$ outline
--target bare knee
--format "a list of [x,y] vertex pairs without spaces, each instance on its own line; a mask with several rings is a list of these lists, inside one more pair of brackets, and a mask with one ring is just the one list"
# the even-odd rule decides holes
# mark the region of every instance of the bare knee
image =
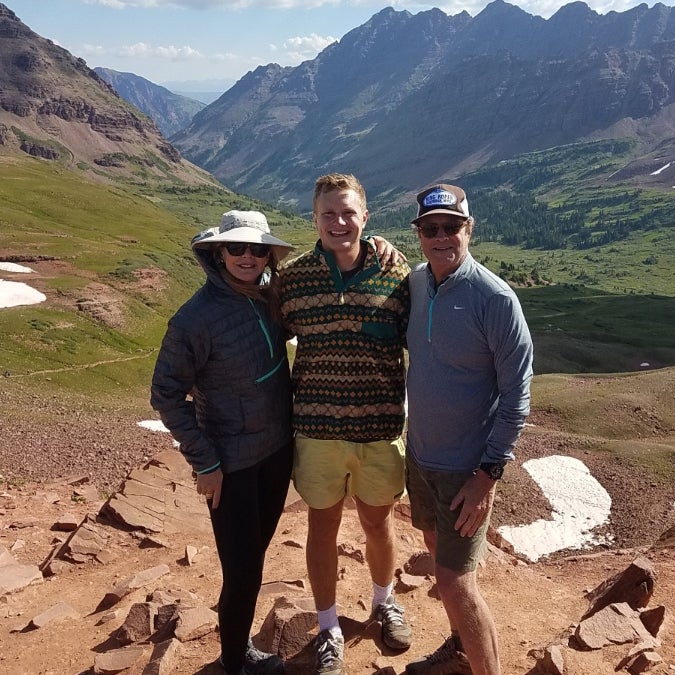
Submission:
[[336,540],[340,526],[342,517],[343,504],[341,500],[339,503],[326,509],[317,509],[309,508],[308,513],[308,540],[321,541],[327,541]]
[[357,506],[357,511],[361,525],[368,539],[383,540],[390,538],[393,534],[393,507],[388,505],[375,507],[366,504],[357,498],[354,498]]
[[437,585],[439,592],[444,600],[450,601],[455,605],[459,607],[468,608],[474,606],[479,603],[481,597],[477,586],[476,575],[476,571],[456,571],[443,566],[437,563],[435,567]]

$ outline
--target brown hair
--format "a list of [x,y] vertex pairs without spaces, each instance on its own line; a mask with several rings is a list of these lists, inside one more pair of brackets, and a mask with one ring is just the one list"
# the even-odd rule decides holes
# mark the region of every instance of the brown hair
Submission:
[[281,320],[280,309],[280,291],[278,281],[278,271],[279,261],[276,252],[272,246],[269,254],[267,265],[270,271],[270,279],[268,283],[262,284],[248,284],[239,280],[228,271],[223,261],[221,252],[224,246],[214,247],[214,258],[223,278],[232,289],[248,298],[266,303],[272,319],[279,324]]
[[319,177],[315,183],[313,199],[313,209],[315,209],[318,197],[322,194],[338,190],[352,190],[357,193],[360,199],[362,208],[366,210],[366,195],[364,187],[354,175],[348,174],[333,173]]

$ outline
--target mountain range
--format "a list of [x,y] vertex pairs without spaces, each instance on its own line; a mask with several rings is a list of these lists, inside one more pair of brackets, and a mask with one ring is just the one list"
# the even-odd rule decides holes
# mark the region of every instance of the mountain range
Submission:
[[[438,10],[415,17],[387,10],[299,68],[260,67],[196,116],[191,130],[212,119],[213,151],[239,168],[218,174],[226,184],[250,185],[262,201],[232,192],[182,155],[176,139],[167,140],[147,114],[121,97],[85,62],[36,34],[0,3],[0,263],[0,287],[29,286],[45,296],[41,304],[0,308],[0,662],[4,673],[220,673],[218,632],[210,608],[218,595],[218,560],[203,499],[194,492],[190,472],[167,433],[158,433],[147,390],[168,317],[203,284],[203,271],[190,253],[190,238],[230,209],[264,209],[274,233],[305,252],[317,238],[312,224],[270,206],[273,195],[281,203],[304,205],[319,170],[354,170],[365,180],[371,203],[393,205],[405,191],[438,175],[466,180],[479,227],[471,246],[474,254],[496,271],[520,267],[519,295],[535,342],[532,412],[494,504],[494,527],[542,524],[554,532],[578,532],[589,520],[563,490],[552,499],[533,478],[532,463],[556,456],[584,466],[577,477],[555,475],[557,485],[573,484],[591,511],[596,494],[611,496],[611,513],[593,553],[574,550],[531,564],[491,547],[479,580],[496,618],[505,673],[563,672],[575,675],[612,675],[621,672],[672,673],[675,663],[674,462],[675,213],[655,224],[654,193],[672,203],[670,84],[670,40],[644,55],[644,90],[661,91],[658,106],[609,125],[600,93],[592,101],[602,121],[594,141],[592,108],[581,137],[574,135],[576,101],[551,98],[538,119],[546,132],[531,140],[518,130],[521,123],[535,133],[538,107],[527,59],[503,56],[503,71],[474,70],[474,81],[464,78],[473,63],[501,63],[497,55],[456,57],[457,68],[434,66],[431,24],[446,25],[449,19]],[[380,628],[364,602],[371,584],[360,523],[354,509],[346,507],[340,535],[339,608],[348,636],[350,673],[402,673],[407,662],[433,651],[447,635],[447,622],[420,534],[411,529],[405,507],[397,510],[397,588],[416,632],[412,650],[396,655],[381,644]],[[256,641],[283,625],[293,655],[287,673],[307,673],[313,658],[304,544],[307,516],[292,495],[268,554],[256,620]],[[629,615],[591,630],[582,613],[623,586],[614,582],[645,561],[658,572],[649,606],[638,611],[662,645],[636,641]],[[605,236],[613,203],[647,221],[619,240],[576,251],[556,209],[564,201],[580,231]],[[490,226],[512,245],[518,230],[530,235],[549,220],[563,240],[553,248],[478,243]],[[609,69],[604,102],[628,109],[630,96],[606,93],[625,84],[620,71]],[[490,181],[513,199],[519,219],[487,190],[475,191]],[[577,57],[579,91],[586,91],[596,72]],[[103,501],[146,522],[111,521]],[[488,48],[509,25],[494,19],[491,33],[479,33]],[[600,648],[578,650],[578,634],[596,635]],[[99,613],[100,602],[118,593],[119,604]],[[451,153],[496,139],[464,158]],[[519,155],[528,149],[569,141],[570,145]],[[542,22],[516,11],[516,19],[537,27]],[[531,285],[536,269],[554,282]],[[453,18],[467,30],[478,18]],[[641,6],[633,14],[667,17]],[[521,50],[536,30],[520,32]],[[513,8],[496,2],[490,8],[512,14]],[[501,95],[511,105],[492,111]],[[160,593],[171,602],[155,611]],[[494,96],[478,106],[480,91]],[[525,107],[517,123],[518,96]],[[182,641],[171,637],[180,623]],[[495,90],[500,81],[516,90]],[[154,587],[153,603],[142,602]],[[660,63],[658,76],[647,66]]]
[[[595,186],[649,187],[667,199],[675,182],[675,163],[671,162],[675,137],[675,13],[661,3],[600,15],[580,1],[563,6],[547,21],[500,0],[495,0],[474,18],[465,11],[451,17],[437,8],[417,14],[386,8],[311,59],[293,68],[270,63],[246,74],[214,102],[205,106],[134,75],[101,68],[91,71],[84,62],[30,30],[6,6],[0,5],[0,152],[19,151],[64,162],[97,178],[119,174],[136,181],[150,174],[194,182],[217,180],[239,193],[300,214],[311,208],[311,187],[316,176],[329,171],[354,172],[366,184],[371,209],[381,212],[410,203],[417,188],[438,181],[457,181],[476,190],[491,170],[491,186],[525,190],[533,181],[513,179],[522,168],[519,159],[532,153],[611,140],[585,170]],[[537,160],[539,174],[553,173],[545,156]],[[515,160],[506,179],[500,168]]]
[[50,160],[70,169],[84,173],[91,179],[103,182],[119,179],[139,183],[150,177],[185,184],[216,184],[212,176],[183,158],[178,150],[163,137],[154,121],[124,99],[81,59],[33,32],[6,5],[0,4],[0,155],[25,154]]
[[[652,171],[669,161],[663,148],[672,141],[675,118],[675,13],[667,5],[639,5],[627,11],[598,14],[580,1],[563,6],[547,21],[500,0],[493,1],[473,19],[466,11],[450,17],[437,8],[415,14],[386,8],[298,67],[261,66],[246,75],[214,102],[195,115],[190,125],[170,140],[187,157],[233,189],[277,204],[309,209],[313,178],[327,171],[355,172],[368,188],[370,200],[381,208],[431,182],[460,179],[469,172],[528,152],[585,141],[612,138],[632,139],[632,160],[643,158]],[[669,189],[675,179],[674,169],[668,169],[653,182]]]
[[148,80],[132,73],[125,73],[106,68],[97,67],[93,70],[114,89],[122,97],[133,104],[151,118],[157,125],[162,134],[167,138],[181,130],[188,125],[195,114],[205,107],[204,103],[171,91],[165,87],[155,84]]

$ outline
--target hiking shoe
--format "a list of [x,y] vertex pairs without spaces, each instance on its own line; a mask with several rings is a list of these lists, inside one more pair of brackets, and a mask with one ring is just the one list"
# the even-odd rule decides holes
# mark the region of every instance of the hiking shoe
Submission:
[[394,650],[404,650],[409,648],[412,642],[412,630],[410,626],[406,621],[404,617],[405,610],[402,606],[395,602],[394,596],[390,595],[385,602],[378,605],[373,611],[372,617],[381,623],[382,631],[382,639],[385,645]]
[[281,658],[274,654],[264,652],[255,647],[249,638],[246,654],[246,659],[244,669],[247,675],[282,675],[284,672],[284,664]]
[[[245,657],[245,662],[243,668],[235,675],[282,675],[284,672],[284,663],[277,655],[264,652],[255,647],[250,639],[249,639]],[[219,660],[221,666],[224,668],[222,657]]]
[[328,628],[318,633],[316,640],[316,675],[347,675],[344,666],[344,639],[342,635],[334,635]]
[[415,660],[407,664],[405,672],[408,675],[447,675],[450,673],[460,675],[471,675],[472,671],[467,658],[463,653],[458,650],[455,640],[452,635],[433,653]]

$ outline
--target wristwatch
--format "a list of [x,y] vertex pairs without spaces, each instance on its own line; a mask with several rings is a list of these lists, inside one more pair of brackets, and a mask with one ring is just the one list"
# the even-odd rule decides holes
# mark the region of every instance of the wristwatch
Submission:
[[501,462],[481,463],[478,468],[485,473],[491,480],[496,481],[503,477],[504,469],[506,462],[502,460]]

